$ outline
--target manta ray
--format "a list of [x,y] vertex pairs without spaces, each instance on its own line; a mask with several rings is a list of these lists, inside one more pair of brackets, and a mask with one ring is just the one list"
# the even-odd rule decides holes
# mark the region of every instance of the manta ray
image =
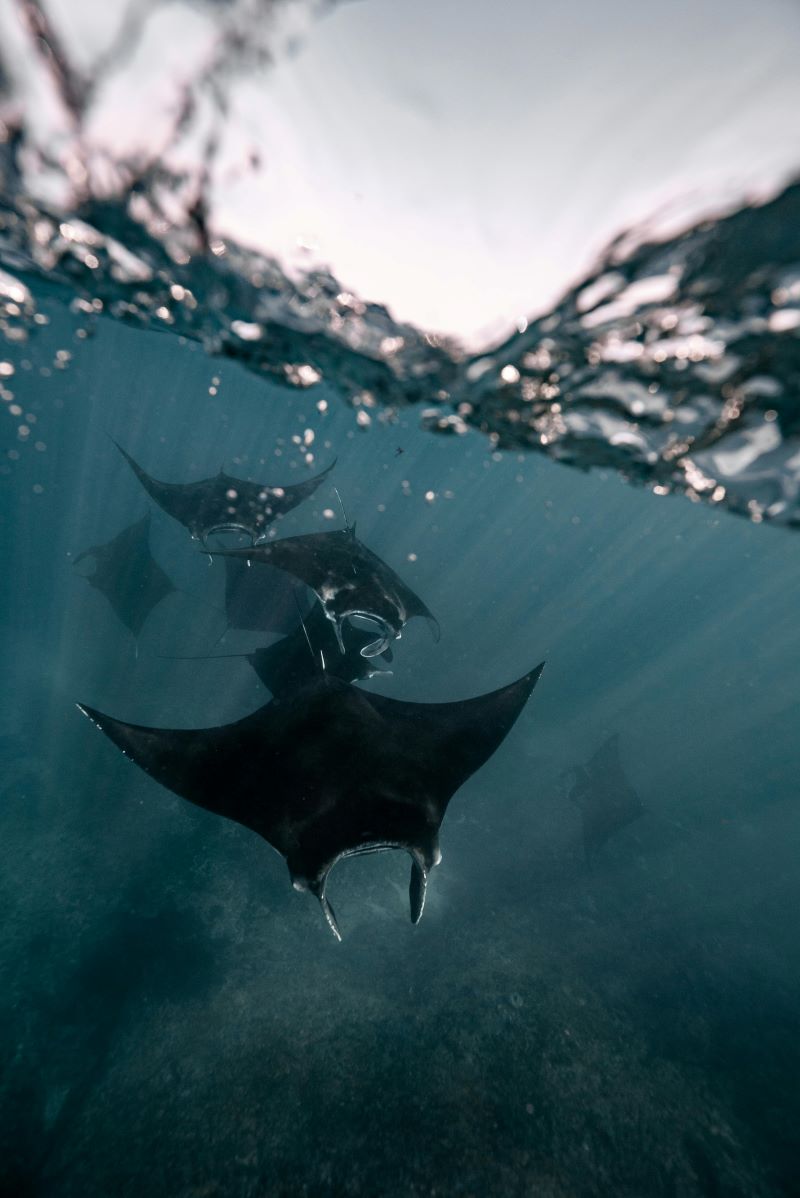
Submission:
[[170,483],[153,478],[115,441],[117,447],[149,495],[165,512],[187,528],[192,536],[206,546],[208,536],[213,532],[234,531],[250,535],[254,545],[264,536],[268,527],[274,520],[290,511],[315,492],[334,467],[335,461],[320,474],[303,482],[279,487],[242,480],[227,474],[221,469],[216,476],[189,483]]
[[416,924],[422,915],[430,870],[440,862],[439,830],[451,797],[496,751],[519,716],[543,669],[542,664],[511,684],[485,695],[458,702],[431,704],[401,701],[370,694],[324,673],[284,699],[275,699],[245,718],[228,725],[198,730],[176,730],[130,725],[84,705],[78,707],[120,749],[156,781],[196,805],[237,822],[259,834],[286,860],[294,889],[315,894],[334,937],[341,939],[336,917],[325,892],[332,867],[345,857],[391,849],[404,849],[412,858],[409,894],[411,921]]
[[294,536],[247,548],[210,551],[212,555],[269,565],[285,571],[307,585],[317,596],[328,619],[333,623],[340,650],[344,654],[343,623],[349,617],[361,617],[376,623],[380,636],[360,650],[363,656],[370,657],[384,652],[391,640],[399,637],[406,622],[416,615],[427,619],[437,641],[439,637],[439,625],[425,604],[386,563],[356,537],[354,525],[343,530]]
[[[341,652],[333,627],[320,605],[316,604],[309,616],[300,623],[293,633],[270,646],[255,651],[248,658],[253,669],[275,698],[283,697],[312,681],[321,668],[331,676],[346,682],[354,682],[390,672],[378,665],[377,657],[364,657],[363,651],[374,639],[374,632],[348,624],[341,629],[344,652]],[[391,664],[393,657],[392,650],[388,648],[380,655],[384,661]]]
[[[300,621],[292,633],[271,645],[246,653],[197,655],[174,657],[170,660],[221,660],[238,658],[247,660],[259,679],[275,698],[287,696],[313,680],[323,669],[331,676],[349,683],[390,672],[378,666],[375,658],[364,658],[362,651],[374,638],[375,633],[346,624],[342,630],[344,653],[340,651],[334,630],[319,604],[315,604],[311,613]],[[392,663],[392,650],[388,649],[381,655],[386,662]]]
[[164,598],[177,589],[151,553],[149,539],[151,517],[149,513],[140,520],[126,527],[116,536],[106,543],[86,549],[74,559],[73,566],[90,557],[94,559],[94,574],[82,576],[105,596],[117,616],[133,635],[137,638],[151,610]]
[[625,774],[620,758],[618,733],[608,738],[584,765],[572,768],[573,781],[569,797],[579,808],[581,814],[585,855],[589,863],[611,836],[644,814],[642,801]]

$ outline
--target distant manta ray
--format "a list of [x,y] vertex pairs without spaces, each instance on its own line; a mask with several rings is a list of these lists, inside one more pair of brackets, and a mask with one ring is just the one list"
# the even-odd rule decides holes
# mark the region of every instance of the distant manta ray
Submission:
[[165,512],[187,528],[193,538],[205,545],[212,532],[235,531],[250,535],[254,545],[265,535],[268,525],[297,506],[316,491],[335,465],[335,461],[319,475],[300,483],[278,487],[246,481],[228,475],[221,469],[216,476],[190,483],[169,483],[153,478],[115,441],[117,447],[149,495]]
[[643,815],[645,810],[641,800],[625,774],[620,757],[618,733],[608,738],[584,765],[572,768],[568,773],[574,775],[569,797],[579,808],[582,820],[584,848],[587,862],[591,862],[597,852],[611,836]]
[[211,551],[211,555],[271,565],[285,571],[304,583],[315,592],[327,617],[333,623],[341,653],[345,652],[342,630],[344,621],[349,617],[363,617],[378,625],[380,636],[360,650],[363,656],[370,657],[384,652],[391,640],[399,637],[406,622],[416,615],[427,619],[437,641],[440,635],[438,622],[424,603],[387,564],[356,537],[354,525],[343,530],[294,536],[247,548]]
[[72,563],[76,566],[88,557],[94,558],[94,574],[82,576],[105,596],[117,616],[133,635],[137,638],[151,610],[164,598],[177,589],[150,552],[149,538],[151,518],[149,512],[142,519],[128,526],[106,543],[88,548],[77,556]]
[[373,695],[324,674],[284,700],[275,700],[234,724],[200,730],[173,730],[129,725],[83,705],[78,706],[112,742],[156,781],[202,808],[236,821],[259,834],[286,859],[293,887],[316,895],[335,938],[342,939],[325,890],[331,869],[342,858],[389,849],[404,849],[412,858],[409,897],[412,923],[417,923],[423,911],[429,872],[440,861],[439,830],[451,797],[496,751],[520,714],[543,669],[542,664],[512,684],[488,694],[461,702],[432,704],[409,703]]

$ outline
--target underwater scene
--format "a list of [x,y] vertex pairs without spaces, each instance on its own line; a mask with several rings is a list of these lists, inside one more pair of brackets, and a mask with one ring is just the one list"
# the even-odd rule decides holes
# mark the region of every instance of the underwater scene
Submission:
[[800,700],[800,155],[796,143],[800,12],[780,0],[600,6],[314,0],[0,0],[0,541],[2,569],[0,736],[0,1197],[333,1198],[789,1198],[800,1193],[800,808],[797,791]]

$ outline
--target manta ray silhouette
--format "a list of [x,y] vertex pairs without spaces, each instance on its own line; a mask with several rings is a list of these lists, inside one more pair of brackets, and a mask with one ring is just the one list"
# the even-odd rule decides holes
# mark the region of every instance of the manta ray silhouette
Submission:
[[[379,667],[374,658],[364,658],[362,651],[374,638],[373,632],[346,624],[342,631],[344,654],[340,650],[333,626],[318,603],[310,614],[298,623],[292,633],[273,644],[247,653],[171,656],[169,660],[212,660],[245,659],[274,698],[282,698],[311,682],[322,672],[343,681],[353,682],[389,672]],[[392,650],[387,648],[381,656],[388,663],[392,662]]]
[[440,861],[439,830],[451,797],[496,751],[520,714],[543,669],[542,664],[510,685],[480,697],[452,703],[422,704],[383,698],[324,674],[284,699],[275,700],[236,723],[202,730],[172,730],[131,725],[79,704],[80,708],[113,743],[155,780],[198,806],[235,821],[259,834],[286,859],[294,888],[316,895],[335,938],[342,939],[326,891],[331,868],[344,857],[390,849],[403,849],[411,855],[410,908],[412,922],[417,923],[423,911],[429,872]]
[[166,513],[185,526],[193,537],[204,545],[212,532],[237,531],[250,535],[254,545],[265,534],[268,527],[274,520],[290,511],[315,492],[334,467],[335,461],[320,474],[303,482],[279,487],[242,480],[220,471],[216,476],[190,483],[169,483],[153,478],[115,441],[117,447],[149,495]]
[[624,772],[619,751],[619,734],[612,734],[584,765],[572,768],[573,781],[569,797],[579,808],[582,821],[584,848],[587,862],[591,863],[594,857],[611,836],[643,815],[645,810],[641,800]]
[[140,520],[128,526],[107,543],[91,547],[80,553],[72,563],[76,566],[88,557],[94,558],[94,574],[82,576],[105,596],[120,621],[137,637],[151,611],[164,598],[177,589],[151,553],[149,539],[151,517],[149,513]]
[[[346,682],[354,682],[390,672],[380,666],[376,657],[364,657],[363,650],[375,639],[372,631],[346,624],[342,630],[344,653],[340,651],[334,628],[318,603],[292,634],[270,646],[257,650],[249,656],[250,665],[275,698],[284,697],[313,680],[321,666],[328,675]],[[387,664],[393,661],[392,650],[387,647],[380,656]]]
[[210,551],[212,555],[270,565],[285,571],[304,583],[315,592],[327,617],[333,624],[341,653],[345,652],[342,630],[344,621],[349,617],[365,617],[379,626],[379,637],[361,649],[362,656],[371,657],[384,652],[390,641],[399,637],[406,622],[415,615],[425,617],[431,626],[435,640],[439,639],[439,625],[425,604],[386,563],[357,538],[354,525],[343,530],[294,536],[247,548]]

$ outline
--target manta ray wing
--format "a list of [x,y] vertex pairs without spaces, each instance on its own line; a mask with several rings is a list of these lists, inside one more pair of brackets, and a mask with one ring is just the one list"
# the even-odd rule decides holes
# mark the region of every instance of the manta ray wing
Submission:
[[236,723],[214,728],[193,730],[155,728],[126,723],[80,703],[79,708],[123,753],[153,779],[183,798],[208,811],[235,821],[257,832],[284,855],[291,845],[285,834],[287,797],[280,776],[265,777],[264,770],[273,752],[277,734],[270,703]]
[[429,794],[435,795],[440,821],[453,794],[494,754],[517,720],[544,669],[542,663],[521,678],[495,691],[467,700],[435,704],[407,702],[369,693],[369,700],[391,728],[396,743],[415,756],[423,764],[429,779]]

